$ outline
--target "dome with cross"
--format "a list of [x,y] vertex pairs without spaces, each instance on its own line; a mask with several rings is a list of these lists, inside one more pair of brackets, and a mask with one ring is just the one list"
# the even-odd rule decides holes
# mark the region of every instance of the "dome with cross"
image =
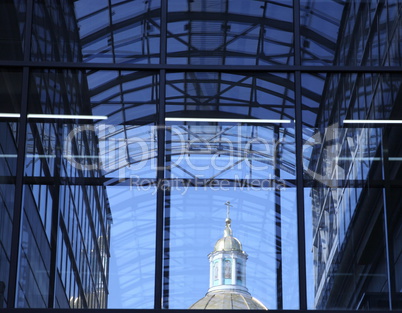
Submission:
[[190,307],[190,309],[242,309],[267,310],[267,308],[259,301],[251,296],[246,286],[246,261],[248,256],[243,250],[241,242],[233,236],[233,232],[231,228],[230,209],[230,202],[226,202],[227,209],[226,224],[223,237],[217,241],[212,252],[208,255],[210,264],[210,284],[209,289],[206,295]]

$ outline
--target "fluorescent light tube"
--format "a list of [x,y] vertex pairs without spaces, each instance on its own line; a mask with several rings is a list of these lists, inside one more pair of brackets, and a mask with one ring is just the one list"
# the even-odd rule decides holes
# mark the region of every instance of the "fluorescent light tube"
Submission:
[[291,121],[290,120],[278,119],[244,119],[222,118],[191,118],[171,117],[166,117],[165,121],[182,122],[215,122],[246,123],[291,123]]
[[104,120],[108,118],[107,116],[87,115],[74,115],[54,114],[28,114],[28,118],[35,118],[54,119],[91,119],[96,120],[101,119],[99,120]]
[[344,120],[344,123],[359,124],[371,124],[369,123],[376,124],[402,124],[402,120]]
[[18,113],[0,113],[0,117],[9,118],[19,118],[20,116],[20,114]]
[[[55,119],[85,119],[100,120],[104,120],[108,118],[107,116],[91,115],[73,115],[53,114],[28,114],[27,118],[34,118]],[[0,113],[0,118],[4,117],[5,118],[20,118],[20,114],[18,113]]]

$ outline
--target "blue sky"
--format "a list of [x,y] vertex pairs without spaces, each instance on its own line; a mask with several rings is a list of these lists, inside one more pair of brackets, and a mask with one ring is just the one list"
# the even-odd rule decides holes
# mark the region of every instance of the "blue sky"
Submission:
[[[233,235],[242,242],[244,251],[248,254],[247,269],[247,286],[251,294],[272,309],[276,309],[275,229],[274,190],[253,190],[241,189],[219,190],[201,187],[188,189],[183,195],[183,190],[172,191],[171,200],[170,264],[170,308],[185,309],[205,295],[209,286],[209,267],[208,256],[217,240],[223,236],[226,213],[225,201],[230,201],[233,205],[231,212]],[[155,227],[155,189],[142,190],[126,187],[109,187],[108,191],[113,217],[111,243],[109,308],[153,308]],[[297,254],[295,188],[281,191],[282,216],[283,280],[284,303],[286,309],[298,308]]]

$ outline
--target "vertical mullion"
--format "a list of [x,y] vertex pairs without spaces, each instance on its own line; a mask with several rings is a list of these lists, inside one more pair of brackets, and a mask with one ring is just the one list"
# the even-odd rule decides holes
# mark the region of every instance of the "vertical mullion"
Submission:
[[395,291],[395,275],[393,246],[392,246],[390,230],[390,219],[388,201],[390,194],[389,167],[389,156],[387,139],[385,127],[381,129],[382,133],[381,144],[382,174],[382,178],[384,185],[382,189],[383,199],[383,219],[385,252],[386,266],[386,271],[388,288],[388,292],[389,310],[393,310],[393,299]]
[[27,110],[29,75],[29,69],[26,67],[23,68],[22,95],[21,104],[21,115],[19,123],[17,151],[17,162],[15,190],[14,201],[12,226],[10,264],[7,303],[8,308],[14,308],[15,306],[16,294],[18,275],[21,227],[22,221],[22,205],[24,177],[25,153],[25,148],[27,125]]
[[[30,71],[28,67],[24,66],[22,70],[22,86],[21,90],[22,94],[17,146],[17,162],[14,201],[12,226],[10,264],[9,275],[7,301],[7,308],[14,308],[16,303],[19,260],[21,230],[22,220],[22,205],[24,177],[26,139],[28,104],[29,82]],[[31,39],[32,31],[33,5],[33,1],[27,1],[25,30],[24,47],[24,63],[29,62],[30,58]]]
[[[159,99],[157,115],[157,184],[156,207],[156,228],[155,251],[155,272],[154,295],[154,309],[161,309],[164,301],[163,296],[163,289],[164,271],[163,267],[164,261],[164,217],[164,199],[165,197],[163,185],[165,173],[165,103],[166,71],[162,68],[159,72]],[[160,27],[161,31],[160,36],[160,64],[162,65],[166,64],[166,47],[167,25],[167,0],[161,0],[161,14]]]
[[[280,188],[276,187],[275,190],[275,239],[276,261],[277,266],[276,271],[276,278],[277,300],[277,310],[283,310],[283,278],[282,280],[283,273],[282,256],[283,258],[282,247],[282,224],[281,217],[282,219],[281,206],[281,193]],[[280,135],[278,126],[274,126],[275,149],[274,152],[274,177],[276,181],[280,181],[280,158],[279,151]]]
[[165,70],[160,70],[160,77],[159,106],[157,116],[157,159],[157,182],[156,205],[156,223],[155,268],[155,279],[154,308],[157,309],[161,309],[162,299],[163,277],[163,255],[164,215],[164,187],[163,185],[164,179],[165,138],[165,106],[164,108],[165,94],[164,90],[166,81],[165,77],[166,75]]
[[[299,302],[299,309],[303,310],[307,310],[307,289],[306,278],[305,239],[304,193],[303,174],[303,156],[302,141],[303,137],[302,116],[301,73],[299,70],[295,72],[295,120],[296,168],[296,189],[297,211],[297,228],[298,250]],[[294,65],[298,67],[301,65],[300,32],[300,0],[293,0],[293,12],[294,34]]]
[[[62,157],[61,152],[58,148],[56,151],[56,156],[54,164],[54,176],[55,180],[54,187],[52,207],[51,229],[50,248],[51,246],[50,264],[49,287],[48,304],[48,308],[53,308],[56,295],[55,289],[56,285],[57,265],[57,251],[59,250],[58,243],[59,222],[60,214],[60,204],[59,206],[60,199],[60,173],[62,165]],[[57,142],[56,146],[61,146],[60,139],[62,136],[62,125],[59,123],[57,123],[57,128],[56,140]]]
[[[163,251],[163,283],[162,306],[163,309],[169,309],[169,292],[170,284],[169,282],[170,270],[170,215],[171,204],[170,206],[171,198],[171,192],[169,188],[164,188],[165,192],[164,201],[164,231],[163,244],[164,242]],[[166,169],[170,168],[171,162],[171,149],[172,145],[171,136],[171,130],[166,128],[165,135],[165,170],[165,179],[170,179],[170,172]]]

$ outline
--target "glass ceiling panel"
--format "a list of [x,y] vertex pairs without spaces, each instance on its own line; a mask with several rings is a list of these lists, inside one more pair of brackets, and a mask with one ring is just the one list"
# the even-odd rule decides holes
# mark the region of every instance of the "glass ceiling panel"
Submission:
[[109,3],[106,1],[101,2],[84,0],[74,1],[74,3],[82,48],[83,62],[120,63],[141,63],[150,64],[159,62],[160,47],[160,0],[139,1],[113,1]]
[[[246,65],[269,64],[293,64],[293,46],[292,1],[288,0],[279,5],[270,1],[245,1],[198,0],[190,1],[179,0],[169,2],[167,50],[167,63],[206,64],[242,64]],[[282,33],[279,37],[277,32]],[[199,14],[204,12],[208,14]]]
[[92,110],[95,112],[104,112],[110,117],[116,118],[120,116],[119,124],[131,124],[135,121],[139,123],[154,121],[156,110],[156,105],[158,100],[157,91],[158,78],[154,73],[150,72],[109,71],[88,71],[87,74],[90,97],[91,97]]
[[[293,110],[294,104],[293,78],[291,74],[273,73],[267,74],[241,75],[225,73],[198,73],[168,73],[167,78],[166,103],[167,105],[166,109],[170,117],[184,116],[191,117],[197,116],[214,117],[222,116],[222,107],[227,106],[248,108],[242,115],[236,115],[236,112],[232,112],[231,116],[239,118],[248,118],[267,119],[271,118],[293,120],[294,116]],[[225,118],[231,115],[224,114]]]
[[106,27],[108,24],[107,12],[108,6],[108,0],[102,0],[98,1],[96,0],[92,0],[88,1],[75,1],[75,10],[76,16],[80,30],[80,34],[81,38],[85,37],[92,33],[97,29]]
[[302,53],[301,57],[303,65],[331,65],[334,61],[336,50],[336,43],[338,39],[338,34],[343,13],[346,1],[342,0],[301,0],[300,23],[301,21],[301,45]]

